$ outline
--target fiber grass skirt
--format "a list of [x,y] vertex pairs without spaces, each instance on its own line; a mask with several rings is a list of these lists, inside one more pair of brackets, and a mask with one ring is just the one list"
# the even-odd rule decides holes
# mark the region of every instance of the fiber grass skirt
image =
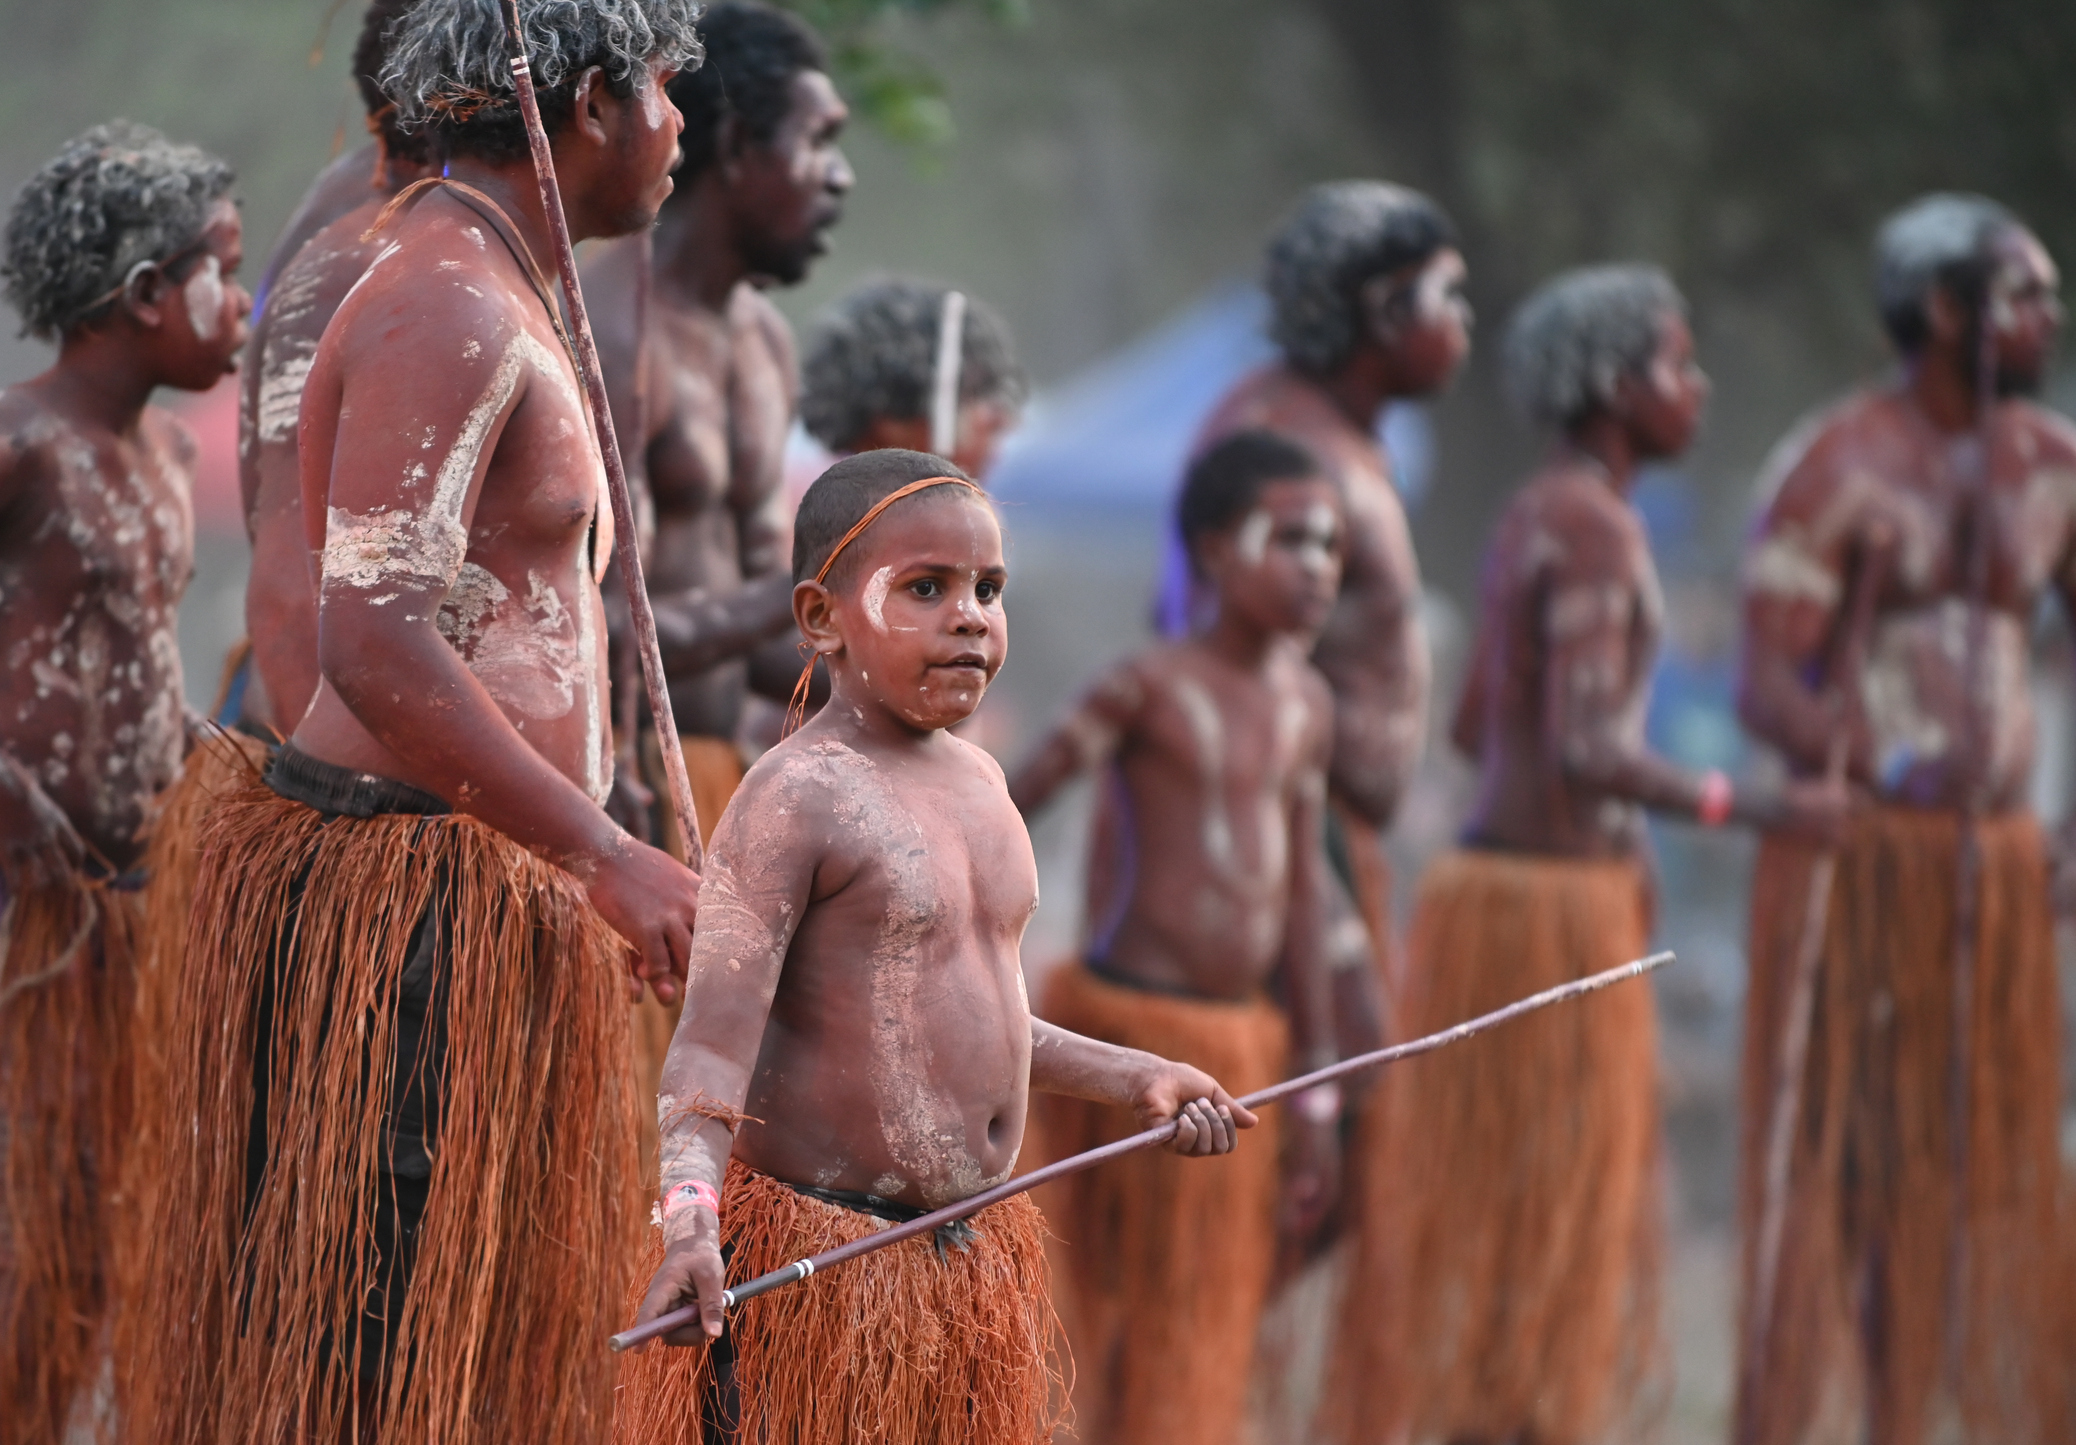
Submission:
[[[1655,1009],[1648,985],[1629,984],[1386,1070],[1362,1114],[1350,1160],[1364,1205],[1323,1419],[1331,1438],[1354,1445],[1425,1440],[1530,1438],[1543,1445],[1625,1438],[1645,1426],[1660,1397],[1659,1279],[1663,1246]],[[1438,858],[1422,880],[1410,941],[1404,1004],[1391,1032],[1402,1040],[1444,1028],[1532,993],[1639,957],[1648,947],[1648,889],[1639,865],[1461,849]]]
[[0,882],[0,1157],[0,1435],[12,1445],[58,1445],[81,1392],[91,1389],[105,1349],[102,1331],[116,1276],[112,1226],[126,1215],[120,1190],[132,1095],[131,1044],[135,938],[142,909],[137,894],[61,874],[59,864],[34,881]]
[[[1062,1279],[1062,1310],[1076,1366],[1076,1438],[1108,1445],[1171,1441],[1216,1445],[1235,1440],[1244,1424],[1257,1330],[1276,1258],[1276,1215],[1280,1176],[1278,1112],[1270,1109],[1228,1157],[1196,1160],[1148,1150],[1112,1161],[1039,1190]],[[1077,963],[1050,975],[1039,1012],[1047,1021],[1091,1037],[1196,1065],[1237,1096],[1285,1077],[1289,1029],[1281,1012],[1264,1000],[1231,1003],[1176,997],[1108,983]],[[1036,1143],[1047,1160],[1068,1156],[1137,1132],[1134,1116],[1121,1108],[1041,1094],[1033,1099]]]
[[[148,1218],[136,1300],[117,1334],[131,1438],[178,1445],[276,1445],[287,1440],[392,1442],[599,1441],[610,1431],[611,1369],[603,1345],[629,1281],[639,1219],[623,948],[568,877],[466,816],[327,818],[246,778],[217,800],[204,822],[183,983],[171,1010],[155,1136],[169,1142]],[[410,1282],[387,1325],[391,1366],[368,1387],[361,1314],[378,1295],[377,1195],[392,1149],[382,1123],[396,1101],[399,985],[419,922],[439,918],[443,1062],[434,1081],[441,1115]],[[250,1180],[257,1040],[271,1007],[263,1162]]]
[[[743,1445],[1030,1445],[1051,1440],[1058,1365],[1057,1325],[1049,1295],[1041,1216],[1027,1196],[1017,1196],[973,1217],[978,1237],[967,1251],[939,1255],[930,1237],[908,1240],[741,1305],[728,1318]],[[809,1197],[731,1160],[723,1192],[722,1237],[731,1280],[739,1282],[889,1227],[885,1221]],[[701,1445],[701,1418],[716,1387],[713,1352],[653,1345],[623,1361],[616,1439],[631,1445]],[[625,1311],[628,1320],[662,1254],[660,1236],[652,1236],[646,1267]]]
[[[1888,1445],[1951,1437],[2009,1445],[2076,1439],[2068,1395],[2076,1344],[2057,1338],[2056,1236],[2061,1019],[2043,837],[2029,814],[2004,815],[1978,823],[1982,865],[1970,1067],[1966,1187],[1957,1190],[1950,1099],[1956,1064],[1953,938],[1958,815],[1924,810],[1873,807],[1855,818],[1833,885],[1794,1145],[1771,1331],[1762,1348],[1755,1418],[1740,1422],[1740,1438],[1763,1445],[1859,1439],[1865,1418]],[[1753,884],[1750,984],[1745,1032],[1741,1202],[1748,1286],[1762,1187],[1763,1134],[1776,1080],[1778,1042],[1815,849],[1789,838],[1764,840]],[[1955,1219],[1965,1218],[1965,1286],[1953,1280]],[[1948,1380],[1948,1316],[1957,1310],[1958,1390]]]

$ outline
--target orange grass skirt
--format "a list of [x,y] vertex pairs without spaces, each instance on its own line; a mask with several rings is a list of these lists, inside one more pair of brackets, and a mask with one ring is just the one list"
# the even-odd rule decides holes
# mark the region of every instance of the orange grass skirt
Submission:
[[[1017,1196],[975,1215],[972,1247],[940,1258],[930,1237],[908,1240],[739,1306],[727,1321],[741,1406],[742,1445],[1033,1445],[1051,1440],[1055,1424],[1051,1403],[1059,1375],[1058,1331],[1048,1287],[1041,1216],[1027,1196]],[[804,1195],[733,1160],[724,1187],[722,1237],[732,1281],[740,1282],[889,1227],[885,1221]],[[632,1445],[701,1445],[701,1406],[713,1384],[710,1352],[654,1345],[622,1361],[616,1439]],[[660,1236],[652,1236],[644,1273],[626,1308],[630,1319],[662,1254]]]
[[[1366,1101],[1349,1161],[1363,1205],[1323,1421],[1331,1438],[1356,1445],[1407,1440],[1531,1438],[1544,1445],[1624,1438],[1646,1423],[1663,1391],[1659,1312],[1662,1222],[1655,1010],[1649,985],[1629,984],[1387,1070]],[[1639,864],[1462,849],[1440,856],[1423,877],[1409,944],[1405,998],[1391,1032],[1402,1040],[1437,1031],[1535,992],[1640,957],[1648,945],[1647,883]]]
[[[167,1445],[359,1440],[369,1442],[603,1441],[609,1431],[612,1371],[602,1345],[626,1292],[639,1221],[623,949],[572,880],[474,819],[458,816],[329,819],[245,779],[219,798],[204,822],[183,983],[170,1014],[155,1137],[169,1141],[144,1236],[136,1309],[124,1312],[116,1341],[131,1439]],[[392,1369],[380,1398],[360,1396],[361,1315],[375,1282],[374,1219],[398,1040],[396,998],[412,935],[438,894],[446,975],[441,1123],[412,1275],[390,1332]],[[265,1163],[248,1220],[245,1205],[258,1015],[264,984],[278,971]],[[291,965],[277,970],[270,957],[281,939]]]
[[102,1327],[116,1281],[110,1224],[125,1210],[120,1186],[132,1101],[131,1039],[135,939],[143,907],[139,895],[75,877],[55,882],[0,884],[6,912],[0,919],[0,1247],[0,1437],[14,1445],[56,1445],[104,1355]]
[[[1276,1259],[1279,1182],[1278,1112],[1270,1109],[1231,1156],[1188,1160],[1162,1151],[1143,1151],[1043,1187],[1037,1196],[1055,1240],[1064,1318],[1075,1361],[1076,1438],[1105,1445],[1219,1445],[1236,1439],[1245,1421],[1257,1331]],[[1265,1000],[1230,1003],[1179,997],[1110,984],[1076,963],[1051,974],[1039,1013],[1046,1021],[1093,1038],[1192,1064],[1208,1072],[1236,1096],[1284,1078],[1289,1046],[1285,1016]],[[1033,1097],[1034,1146],[1049,1161],[1138,1132],[1129,1111],[1057,1095]]]
[[[1772,1325],[1760,1365],[1756,1420],[1740,1421],[1740,1438],[1766,1445],[1858,1439],[1868,1418],[1888,1445],[1949,1436],[2012,1445],[2072,1439],[2067,1378],[2076,1368],[2076,1348],[2057,1340],[2056,1243],[2061,1020],[2044,842],[2030,814],[2005,815],[1978,824],[1982,858],[1967,1179],[1967,1290],[1957,1301],[1950,1281],[1956,1201],[1949,1108],[1953,1042],[1953,934],[1958,820],[1955,813],[1880,807],[1859,814],[1840,858],[1831,901],[1791,1169]],[[1762,1189],[1763,1132],[1773,1103],[1778,1043],[1814,849],[1790,838],[1765,839],[1752,886],[1751,977],[1745,1031],[1741,1204],[1749,1277]],[[1960,1390],[1946,1388],[1947,1319],[1959,1306]],[[1863,1349],[1861,1318],[1877,1321],[1874,1354]]]

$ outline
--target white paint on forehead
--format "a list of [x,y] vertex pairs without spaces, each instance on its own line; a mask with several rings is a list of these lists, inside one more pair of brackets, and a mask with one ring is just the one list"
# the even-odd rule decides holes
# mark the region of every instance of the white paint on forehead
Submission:
[[890,566],[884,566],[876,571],[868,581],[863,592],[863,607],[872,626],[882,634],[888,631],[884,616],[884,604],[890,590],[894,569]]
[[205,254],[200,263],[183,287],[189,322],[197,338],[205,342],[214,340],[221,330],[225,291],[219,262],[215,254]]
[[1309,537],[1322,541],[1332,538],[1337,520],[1335,509],[1328,503],[1321,501],[1311,505],[1306,512],[1306,524]]
[[1264,557],[1268,538],[1273,526],[1273,520],[1266,510],[1257,508],[1244,519],[1237,533],[1237,549],[1242,559],[1251,565],[1258,565]]

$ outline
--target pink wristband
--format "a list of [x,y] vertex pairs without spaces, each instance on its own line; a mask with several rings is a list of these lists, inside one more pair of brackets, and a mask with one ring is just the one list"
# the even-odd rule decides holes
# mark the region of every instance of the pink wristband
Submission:
[[720,1197],[714,1186],[702,1180],[691,1180],[674,1185],[665,1192],[659,1204],[659,1218],[665,1221],[684,1208],[693,1205],[701,1205],[718,1215],[720,1211]]
[[1719,770],[1711,770],[1703,776],[1696,812],[1697,820],[1702,826],[1712,828],[1719,827],[1729,820],[1734,803],[1734,789],[1728,777]]

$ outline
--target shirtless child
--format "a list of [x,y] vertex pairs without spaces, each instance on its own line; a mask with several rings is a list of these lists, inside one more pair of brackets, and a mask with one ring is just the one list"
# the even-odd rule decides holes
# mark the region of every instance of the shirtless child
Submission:
[[[1777,790],[1684,770],[1651,752],[1642,733],[1664,605],[1643,525],[1628,499],[1643,463],[1680,456],[1692,442],[1707,393],[1679,292],[1655,267],[1606,265],[1567,273],[1545,284],[1521,306],[1506,339],[1506,377],[1519,406],[1551,436],[1550,456],[1508,504],[1484,559],[1477,635],[1452,738],[1479,769],[1478,797],[1461,847],[1434,862],[1420,883],[1398,1037],[1411,1038],[1643,954],[1650,932],[1646,809],[1715,827],[1732,821],[1819,829],[1837,823],[1843,794],[1812,784]],[[1585,1442],[1627,1437],[1658,1383],[1660,1227],[1656,1033],[1651,992],[1632,988],[1519,1024],[1507,1036],[1393,1070],[1378,1089],[1380,1133],[1361,1165],[1372,1218],[1351,1268],[1326,1434],[1349,1445],[1388,1440]]]
[[[1293,1057],[1314,1068],[1335,1057],[1331,984],[1322,957],[1323,818],[1333,698],[1304,653],[1335,602],[1342,540],[1336,488],[1301,447],[1267,432],[1235,432],[1192,464],[1177,508],[1180,534],[1216,614],[1197,635],[1127,660],[1106,677],[1015,777],[1010,793],[1027,817],[1076,774],[1102,765],[1124,826],[1122,868],[1092,867],[1088,959],[1053,974],[1039,1012],[1050,1023],[1117,1044],[1190,1060],[1244,1093],[1286,1077]],[[1278,1251],[1278,1162],[1273,1131],[1260,1147],[1213,1167],[1186,1170],[1143,1154],[1061,1182],[1043,1202],[1070,1284],[1066,1317],[1075,1358],[1078,1438],[1093,1445],[1162,1441],[1217,1445],[1236,1439],[1245,1419],[1256,1333]],[[1300,1098],[1285,1223],[1299,1237],[1317,1226],[1336,1189],[1338,1092],[1327,1087]],[[1049,1153],[1072,1154],[1121,1136],[1134,1121],[1102,1104],[1043,1100],[1037,1118]],[[1289,1014],[1268,999],[1279,982]]]
[[703,1319],[666,1340],[710,1347],[691,1358],[653,1349],[623,1365],[620,1439],[706,1441],[1008,1445],[1050,1440],[1054,1329],[1038,1210],[1022,1195],[931,1241],[914,1240],[744,1306],[722,1329],[723,1271],[738,1281],[995,1184],[1016,1167],[1030,1090],[1060,1092],[1129,1110],[1144,1127],[1180,1115],[1176,1153],[1225,1154],[1254,1119],[1199,1069],[1083,1038],[1028,1016],[1018,946],[1038,899],[1030,842],[992,759],[946,731],[978,706],[1006,653],[1001,534],[991,506],[948,462],[922,453],[880,450],[839,461],[810,488],[795,522],[795,618],[833,676],[831,704],[753,767],[715,833],[684,1013],[663,1071],[663,1256],[640,1310],[644,1321],[697,1299]]
[[184,754],[184,693],[175,614],[193,569],[191,486],[197,444],[179,420],[148,403],[156,386],[206,391],[234,368],[248,302],[237,282],[242,233],[228,165],[145,127],[118,121],[78,136],[25,185],[8,219],[3,267],[7,294],[29,333],[59,345],[52,368],[0,396],[0,830],[0,1278],[0,1411],[17,1445],[53,1445],[63,1438],[97,1343],[109,1287],[120,1159],[130,1134],[131,1015],[140,864],[157,794],[171,782]]
[[[612,544],[602,465],[541,261],[551,242],[515,94],[500,7],[481,0],[418,0],[394,37],[383,85],[446,157],[446,179],[388,220],[386,245],[335,315],[313,360],[299,415],[306,545],[318,557],[318,692],[265,775],[219,801],[205,822],[188,957],[160,1114],[164,1207],[136,1225],[147,1251],[135,1328],[118,1342],[134,1439],[158,1441],[600,1441],[612,1414],[611,1368],[601,1349],[640,1236],[625,989],[629,967],[669,994],[688,952],[698,881],[678,862],[627,837],[601,809],[611,774],[599,573]],[[652,223],[676,155],[677,117],[662,88],[698,51],[690,0],[519,0],[520,15],[573,238],[624,234]]]

